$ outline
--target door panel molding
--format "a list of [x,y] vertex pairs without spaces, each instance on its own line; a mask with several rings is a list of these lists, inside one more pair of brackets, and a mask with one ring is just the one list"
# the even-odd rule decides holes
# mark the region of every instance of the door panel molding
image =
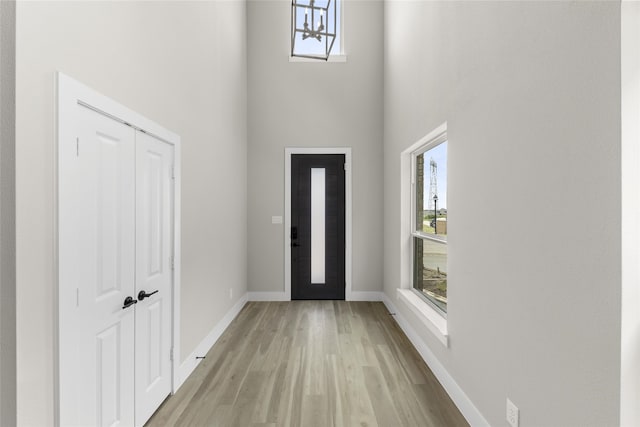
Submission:
[[286,300],[291,300],[291,239],[290,235],[291,223],[291,163],[292,155],[297,154],[341,154],[345,156],[345,162],[346,166],[345,175],[345,300],[352,300],[352,151],[351,147],[325,147],[319,148],[285,147],[285,200],[284,223],[284,295]]
[[74,158],[82,146],[77,139],[83,125],[77,116],[78,106],[85,107],[108,118],[167,143],[173,147],[173,199],[174,203],[171,233],[173,248],[173,273],[171,291],[171,333],[172,351],[171,372],[172,392],[176,391],[180,384],[178,380],[180,355],[180,280],[181,250],[180,246],[181,200],[180,182],[181,148],[180,137],[152,121],[69,77],[58,71],[56,78],[57,103],[56,108],[57,137],[56,142],[57,162],[55,166],[56,187],[54,229],[55,249],[55,291],[56,305],[55,314],[55,352],[54,397],[55,425],[78,424],[79,408],[63,408],[79,389],[64,382],[65,375],[74,375],[75,349],[69,347],[71,326],[76,318],[74,311],[78,305],[77,284],[70,282],[69,272],[74,260],[73,240],[63,236],[73,219],[83,216],[82,210],[67,202],[78,187],[74,179]]
[[[133,387],[134,360],[127,355],[134,347],[133,312],[120,310],[125,297],[132,294],[135,285],[134,276],[135,241],[134,236],[135,191],[128,183],[134,179],[134,155],[135,131],[126,125],[76,104],[71,120],[76,124],[76,139],[68,140],[60,146],[60,158],[68,162],[68,166],[61,170],[59,188],[61,192],[59,224],[60,230],[60,286],[58,294],[61,314],[59,327],[61,418],[62,423],[107,425],[132,419],[135,408],[121,391]],[[110,149],[104,150],[104,140],[110,140]],[[97,395],[91,399],[87,389]]]
[[171,391],[171,305],[170,307],[172,278],[171,261],[173,243],[171,234],[172,222],[171,214],[173,202],[171,168],[173,161],[173,147],[147,134],[136,132],[136,252],[135,279],[138,302],[136,306],[135,343],[136,377],[135,398],[136,405],[135,424],[143,426]]

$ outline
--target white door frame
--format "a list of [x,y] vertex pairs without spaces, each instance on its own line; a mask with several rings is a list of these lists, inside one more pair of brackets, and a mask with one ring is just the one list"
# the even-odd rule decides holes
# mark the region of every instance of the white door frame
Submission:
[[638,332],[640,323],[640,267],[637,262],[640,257],[640,226],[638,220],[640,216],[640,193],[638,189],[640,181],[640,3],[630,0],[622,0],[621,5],[621,183],[621,210],[622,214],[621,229],[622,262],[621,317],[620,425],[640,425],[640,407],[637,402],[640,391],[640,362],[637,351],[640,347],[640,336]]
[[[173,146],[174,150],[174,174],[175,172],[173,226],[174,264],[172,300],[172,390],[174,394],[180,384],[179,379],[178,361],[180,361],[180,280],[181,252],[180,248],[181,200],[181,141],[180,137],[141,115],[78,82],[65,74],[57,72],[57,123],[56,153],[60,151],[61,141],[76,141],[76,132],[73,120],[73,112],[78,104],[94,110],[117,121],[142,131]],[[55,386],[55,411],[56,425],[60,424],[60,414],[59,410],[60,400],[60,365],[62,350],[59,344],[59,330],[67,319],[60,303],[59,295],[62,285],[59,275],[60,251],[60,241],[58,231],[58,224],[61,213],[60,195],[58,182],[64,171],[60,164],[60,156],[58,156],[55,167],[56,174],[55,191],[55,262],[56,301],[55,318]]]
[[345,300],[352,300],[352,156],[350,147],[320,148],[285,147],[285,199],[284,222],[284,256],[285,300],[291,300],[291,241],[290,237],[291,221],[291,158],[293,154],[341,154],[345,155]]

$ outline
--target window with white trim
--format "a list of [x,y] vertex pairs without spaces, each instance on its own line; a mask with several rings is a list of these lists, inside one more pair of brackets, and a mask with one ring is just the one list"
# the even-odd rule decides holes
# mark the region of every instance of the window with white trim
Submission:
[[446,317],[447,307],[447,236],[448,232],[447,211],[447,136],[445,132],[432,139],[412,153],[412,218],[411,222],[413,275],[412,280],[412,286],[415,292],[431,305],[442,315]]
[[[324,57],[327,47],[331,46],[329,59],[344,56],[343,39],[343,0],[293,0],[292,17],[291,58],[328,59]],[[310,31],[294,31],[297,30],[307,29]]]

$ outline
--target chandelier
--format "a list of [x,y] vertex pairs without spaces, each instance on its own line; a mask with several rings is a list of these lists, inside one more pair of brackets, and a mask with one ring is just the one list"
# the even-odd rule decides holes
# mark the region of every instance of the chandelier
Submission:
[[336,37],[336,0],[292,0],[291,50],[291,57],[300,57],[324,60],[328,59]]

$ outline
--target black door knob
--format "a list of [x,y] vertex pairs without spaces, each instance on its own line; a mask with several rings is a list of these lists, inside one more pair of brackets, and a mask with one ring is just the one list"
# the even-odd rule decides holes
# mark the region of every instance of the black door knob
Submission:
[[122,308],[125,309],[137,303],[138,301],[134,299],[130,296],[127,296],[124,301],[124,304]]
[[144,299],[149,297],[157,293],[159,291],[157,290],[156,290],[150,293],[146,293],[144,290],[141,290],[138,295],[138,299],[139,301],[143,301]]

